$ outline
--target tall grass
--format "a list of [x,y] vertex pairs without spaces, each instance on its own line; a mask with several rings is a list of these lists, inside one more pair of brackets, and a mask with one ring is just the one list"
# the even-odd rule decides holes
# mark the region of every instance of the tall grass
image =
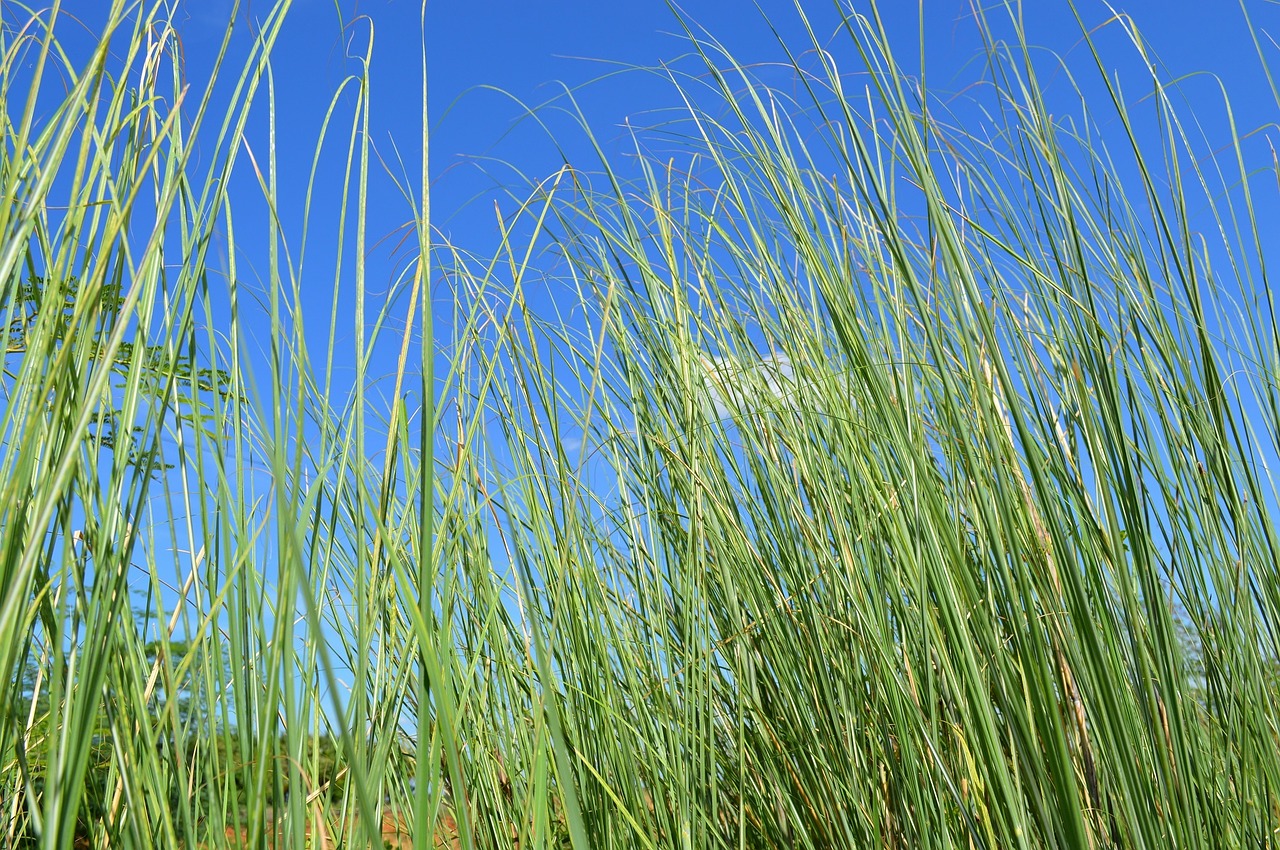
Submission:
[[[304,846],[308,830],[381,844],[379,809],[407,794],[413,754],[401,731],[415,728],[417,649],[405,607],[386,604],[415,584],[417,559],[389,549],[405,533],[428,540],[406,512],[392,513],[398,456],[429,457],[429,438],[406,436],[407,409],[373,410],[369,363],[390,309],[370,296],[365,279],[368,168],[368,55],[354,54],[355,73],[341,83],[316,146],[318,165],[335,149],[348,166],[339,206],[307,210],[303,223],[280,221],[271,53],[290,5],[279,2],[247,32],[229,29],[207,78],[188,80],[169,4],[114,2],[91,53],[63,46],[82,26],[55,4],[40,14],[3,9],[4,203],[0,213],[0,300],[9,334],[5,359],[0,562],[1,845],[6,846]],[[302,302],[319,294],[355,320],[328,328],[329,342],[316,362],[308,349]],[[403,351],[393,376],[396,395],[420,395],[421,318],[391,341]],[[321,284],[316,260],[303,269],[310,229],[338,235],[338,255]],[[418,263],[406,275],[410,316],[420,310],[425,269]],[[269,259],[262,279],[240,263]],[[249,129],[253,114],[266,117],[266,135]],[[260,224],[247,232],[236,213]]]
[[[897,62],[874,6],[847,16],[840,40],[791,45],[798,93],[785,97],[692,30],[689,74],[669,72],[683,121],[636,137],[636,158],[571,164],[509,196],[491,259],[428,237],[426,185],[403,192],[418,258],[384,300],[367,280],[370,47],[341,91],[317,147],[317,181],[333,148],[345,164],[343,202],[284,222],[273,140],[245,130],[251,107],[274,119],[269,54],[288,4],[265,17],[244,65],[218,64],[236,94],[226,102],[184,85],[165,8],[115,4],[96,53],[81,64],[59,48],[57,13],[5,21],[0,300],[8,324],[0,514],[0,801],[4,843],[31,846],[381,846],[384,813],[404,822],[416,847],[1269,847],[1280,843],[1276,560],[1277,348],[1260,182],[1246,129],[1214,126],[1214,157],[1158,76],[1134,107],[1086,34],[1078,95],[1063,118],[1011,6],[976,17],[987,63],[972,96],[944,103]],[[326,349],[313,356],[302,318],[317,273],[296,233],[322,226],[340,234]],[[426,260],[436,262],[451,308],[434,343]],[[256,249],[269,256],[261,309],[239,257]],[[72,82],[55,112],[35,106],[55,71]],[[251,234],[235,213],[265,199],[271,215]],[[232,193],[242,173],[254,175],[258,194]]]

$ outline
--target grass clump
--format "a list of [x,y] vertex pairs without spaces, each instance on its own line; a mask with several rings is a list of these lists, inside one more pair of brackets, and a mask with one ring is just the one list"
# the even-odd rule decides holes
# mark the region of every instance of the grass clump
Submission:
[[[567,166],[512,197],[491,260],[427,236],[427,189],[404,191],[417,254],[385,302],[366,289],[368,62],[354,75],[316,150],[335,144],[351,165],[341,205],[307,210],[355,241],[333,261],[334,321],[321,364],[308,354],[300,267],[273,215],[255,237],[237,228],[230,173],[250,167],[271,210],[279,209],[274,148],[241,141],[254,97],[271,106],[269,51],[288,4],[268,15],[244,64],[225,116],[177,107],[186,98],[162,9],[118,6],[88,67],[73,69],[43,17],[4,36],[75,81],[59,111],[6,122],[0,304],[8,316],[0,519],[0,777],[5,839],[34,846],[380,846],[388,819],[419,847],[1268,847],[1278,843],[1276,587],[1277,332],[1266,269],[1266,227],[1246,135],[1230,123],[1210,160],[1159,76],[1138,108],[1123,97],[1089,35],[1061,112],[1011,5],[977,16],[985,85],[945,102],[897,63],[874,6],[845,15],[840,39],[793,46],[794,93],[786,96],[691,30],[692,56],[669,75],[683,120],[636,136],[636,158]],[[234,261],[250,238],[264,238],[270,260],[258,315]],[[427,307],[428,260],[435,263],[452,311],[437,318]],[[220,227],[231,244],[226,278],[213,274],[208,252]],[[197,170],[189,141],[203,133],[221,141]],[[394,351],[389,394],[374,385],[381,349]],[[257,321],[273,341],[258,355],[245,334]]]

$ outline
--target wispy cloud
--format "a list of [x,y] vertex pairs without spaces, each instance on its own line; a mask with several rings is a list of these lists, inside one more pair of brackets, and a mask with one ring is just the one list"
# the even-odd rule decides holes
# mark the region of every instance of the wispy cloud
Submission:
[[766,403],[795,397],[799,388],[793,363],[785,354],[776,354],[745,362],[738,358],[702,356],[716,417],[720,419],[733,418],[737,409],[754,407],[756,401]]

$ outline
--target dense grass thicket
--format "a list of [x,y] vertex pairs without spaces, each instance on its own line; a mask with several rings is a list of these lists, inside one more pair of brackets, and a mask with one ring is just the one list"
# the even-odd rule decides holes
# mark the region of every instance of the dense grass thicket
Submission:
[[[777,91],[691,29],[689,57],[668,71],[677,120],[635,136],[633,157],[568,163],[505,196],[491,258],[431,235],[427,184],[402,187],[410,262],[394,282],[367,275],[370,171],[368,54],[334,97],[312,184],[344,187],[340,204],[284,197],[278,189],[270,54],[289,3],[260,18],[248,55],[227,48],[210,78],[187,78],[166,4],[115,2],[95,50],[64,49],[64,16],[0,6],[0,311],[6,336],[0,428],[0,847],[384,847],[389,823],[414,847],[552,848],[1255,848],[1280,846],[1280,565],[1274,468],[1280,461],[1280,337],[1268,275],[1279,168],[1255,131],[1276,114],[1199,126],[1159,75],[1117,82],[1085,23],[1070,65],[1031,50],[1015,4],[970,19],[986,49],[961,96],[938,97],[896,60],[873,3],[853,3],[839,37],[792,45],[794,84]],[[309,259],[310,232],[336,235],[337,253]],[[426,172],[428,138],[396,143]],[[1107,24],[1140,53],[1146,47],[1122,16]]]

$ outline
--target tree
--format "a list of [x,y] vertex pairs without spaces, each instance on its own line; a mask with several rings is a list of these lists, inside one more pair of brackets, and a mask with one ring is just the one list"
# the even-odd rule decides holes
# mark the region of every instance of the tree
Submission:
[[[110,371],[109,389],[99,398],[84,400],[75,381],[81,376],[60,373],[64,381],[45,401],[55,416],[82,415],[75,405],[94,405],[83,443],[91,458],[104,450],[111,454],[128,447],[124,463],[142,473],[144,485],[165,475],[172,465],[163,461],[157,421],[216,437],[220,422],[214,416],[216,402],[234,405],[238,402],[229,373],[206,363],[190,335],[179,344],[151,342],[131,311],[126,313],[122,280],[117,279],[95,288],[83,287],[75,278],[50,280],[31,271],[23,282],[0,289],[0,329],[5,351],[0,378],[0,392],[11,399],[23,381],[28,389],[49,385],[40,373],[54,358],[68,353]],[[13,676],[4,692],[10,696],[0,708],[0,759],[0,773],[16,767],[21,781],[3,783],[6,789],[22,789],[23,802],[40,802],[49,761],[48,746],[61,724],[61,707],[52,703],[51,695],[72,693],[78,671],[67,662],[78,631],[69,593],[61,610],[55,610],[59,575],[41,569],[33,591],[41,619],[24,644],[6,655]],[[206,726],[210,721],[188,664],[187,673],[156,679],[147,707],[153,727],[172,756],[180,744],[164,714],[182,730]],[[112,751],[115,745],[108,727],[114,696],[108,691],[97,711],[81,821],[102,816]],[[94,579],[93,546],[78,544],[93,528],[70,533],[68,523],[56,522],[41,531],[49,537],[51,551],[69,555],[61,579],[87,594]],[[182,660],[193,650],[183,639],[167,644],[139,636],[146,664],[154,668],[167,647],[166,672],[182,669]],[[63,516],[93,516],[93,506],[75,502],[97,497],[74,487],[65,497]],[[127,390],[141,403],[145,424],[132,422],[123,407]],[[108,342],[123,329],[124,341],[113,347]],[[21,377],[24,369],[38,377],[35,384]],[[45,425],[36,440],[55,432]],[[88,465],[90,488],[95,464]]]
[[[8,303],[0,303],[0,315],[6,316],[4,377],[10,381],[17,377],[9,367],[8,355],[32,355],[34,346],[44,349],[41,354],[48,355],[68,342],[75,322],[92,316],[91,350],[105,353],[108,339],[119,325],[124,298],[120,281],[104,284],[92,305],[82,305],[79,283],[74,277],[63,286],[51,286],[45,278],[31,273]],[[228,403],[236,398],[228,371],[199,363],[191,351],[171,352],[165,345],[126,340],[119,345],[111,357],[111,368],[119,380],[125,378],[137,358],[142,358],[143,393],[155,401],[170,404],[177,421],[213,435],[209,402],[215,396]],[[122,409],[113,405],[94,414],[86,440],[101,449],[115,449],[122,427],[128,427],[137,439],[146,436],[144,427],[122,422]],[[173,466],[144,456],[142,439],[131,440],[130,466],[147,465],[147,473],[154,478]],[[177,391],[169,400],[164,398],[170,376]]]

